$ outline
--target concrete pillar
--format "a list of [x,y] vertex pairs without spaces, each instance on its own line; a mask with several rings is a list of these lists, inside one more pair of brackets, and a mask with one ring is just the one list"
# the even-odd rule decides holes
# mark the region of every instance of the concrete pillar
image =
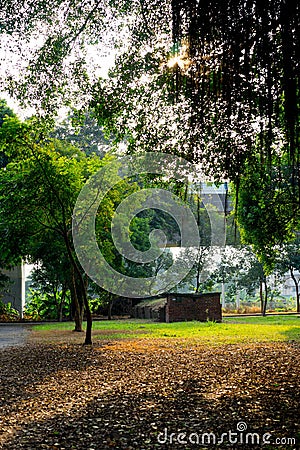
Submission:
[[0,270],[9,277],[11,282],[6,289],[0,292],[2,300],[5,304],[11,303],[12,307],[19,312],[21,317],[23,317],[23,312],[25,305],[25,266],[23,263],[20,265],[15,267],[11,270]]

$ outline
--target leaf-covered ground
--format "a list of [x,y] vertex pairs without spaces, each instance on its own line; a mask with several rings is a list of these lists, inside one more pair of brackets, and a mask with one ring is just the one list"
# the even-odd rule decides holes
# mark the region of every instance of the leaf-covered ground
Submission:
[[263,438],[270,443],[262,447],[269,449],[300,449],[299,372],[300,345],[296,342],[223,345],[219,346],[188,345],[180,340],[146,339],[137,339],[97,341],[91,349],[78,343],[38,343],[36,339],[24,346],[0,350],[1,381],[0,386],[0,448],[12,450],[19,449],[67,449],[94,450],[115,449],[152,449],[235,448],[248,449],[261,448]]

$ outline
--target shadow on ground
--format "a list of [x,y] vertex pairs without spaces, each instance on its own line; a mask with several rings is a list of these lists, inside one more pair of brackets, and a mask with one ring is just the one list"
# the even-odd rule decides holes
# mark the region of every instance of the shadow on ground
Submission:
[[[1,375],[0,392],[1,409],[0,440],[3,449],[96,449],[132,449],[247,448],[252,449],[261,448],[263,436],[270,433],[269,444],[263,448],[299,448],[299,366],[300,346],[295,343],[288,344],[230,345],[219,347],[199,347],[175,346],[166,341],[145,341],[142,352],[140,340],[125,346],[120,342],[112,346],[103,344],[89,348],[78,345],[29,345],[0,352]],[[287,439],[298,439],[297,443],[289,443]]]

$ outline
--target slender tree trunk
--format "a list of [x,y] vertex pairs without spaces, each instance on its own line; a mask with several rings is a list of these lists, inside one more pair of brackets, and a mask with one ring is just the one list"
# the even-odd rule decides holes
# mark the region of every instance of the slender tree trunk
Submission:
[[295,285],[296,293],[296,305],[297,313],[300,313],[300,301],[299,294],[300,296],[299,289],[299,285],[297,280],[294,274],[294,272],[293,268],[290,267],[290,271],[291,277],[293,280]]
[[57,298],[57,291],[54,287],[53,290],[53,296],[56,309],[56,312],[57,320],[60,321],[59,318],[60,305]]
[[86,331],[85,340],[84,344],[87,345],[92,345],[92,316],[88,300],[86,294],[84,297],[85,310],[86,314],[86,322],[87,320]]
[[222,293],[221,291],[222,306],[223,310],[226,306],[225,299],[225,284],[223,281],[221,284]]
[[[200,289],[200,278],[201,274],[200,261],[200,248],[198,248],[197,262],[196,281],[196,293],[198,293]],[[201,209],[200,201],[200,197],[201,196],[197,195],[197,220],[198,230],[200,226],[200,207]]]
[[200,289],[200,285],[201,271],[202,267],[200,267],[200,249],[198,249],[197,264],[196,281],[196,293],[199,293]]
[[75,311],[74,312],[74,318],[75,326],[74,331],[77,332],[83,332],[82,326],[83,318],[83,308],[80,307],[80,303],[79,302],[77,293],[76,286],[74,271],[72,269],[72,275],[71,292],[71,296],[72,302],[74,306]]
[[264,307],[263,292],[263,283],[261,279],[260,280],[260,289],[259,287],[260,295],[261,311],[262,315],[263,313]]
[[240,294],[239,290],[236,294],[236,309],[239,310],[240,308]]
[[74,303],[75,310],[74,314],[74,318],[75,326],[74,331],[81,332],[83,331],[82,327],[83,317],[83,311],[80,307],[80,305],[78,299],[77,294],[74,290],[74,295],[72,295],[72,299]]
[[266,316],[267,303],[268,297],[268,288],[266,280],[264,280],[264,295],[263,308],[262,315],[265,316]]
[[87,294],[87,290],[88,282],[87,278],[84,278],[84,274],[83,276],[79,270],[79,278],[84,305],[86,317],[86,332],[84,345],[92,345],[92,316],[88,299]]
[[[82,296],[86,314],[86,319],[87,323],[86,326],[85,345],[91,345],[92,343],[91,334],[92,336],[92,317],[88,300],[87,295],[87,291],[85,282],[82,274],[74,258],[67,231],[65,235],[64,233],[64,238],[68,254],[72,267],[73,273],[75,272],[78,277],[79,283],[80,283],[81,291]],[[75,295],[76,293],[76,283],[74,287],[75,289]],[[77,296],[76,296],[78,302]]]
[[65,304],[66,298],[66,292],[64,288],[62,288],[61,297],[61,299],[59,305],[58,317],[58,321],[61,322],[63,321],[63,309]]
[[110,293],[109,296],[108,313],[108,320],[112,320],[112,309],[114,302],[114,298],[113,294]]
[[63,318],[63,302],[60,302],[58,314],[58,321],[61,322],[62,322]]

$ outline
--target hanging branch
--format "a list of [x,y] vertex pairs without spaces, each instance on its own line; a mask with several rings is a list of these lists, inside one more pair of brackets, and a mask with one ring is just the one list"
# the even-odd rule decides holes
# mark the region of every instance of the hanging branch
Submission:
[[[214,157],[226,177],[236,180],[243,172],[245,164],[260,153],[260,164],[269,170],[276,160],[280,162],[278,155],[278,132],[283,131],[285,143],[281,145],[285,156],[284,164],[290,164],[292,168],[292,185],[298,187],[300,193],[299,172],[299,71],[298,65],[300,5],[290,0],[261,1],[249,0],[238,0],[225,3],[217,0],[199,1],[172,0],[173,44],[179,46],[187,42],[190,65],[188,70],[178,66],[173,70],[176,78],[177,99],[181,93],[191,101],[191,115],[190,126],[194,128],[191,147],[196,147],[201,157],[207,160]],[[214,142],[214,152],[208,151]]]

